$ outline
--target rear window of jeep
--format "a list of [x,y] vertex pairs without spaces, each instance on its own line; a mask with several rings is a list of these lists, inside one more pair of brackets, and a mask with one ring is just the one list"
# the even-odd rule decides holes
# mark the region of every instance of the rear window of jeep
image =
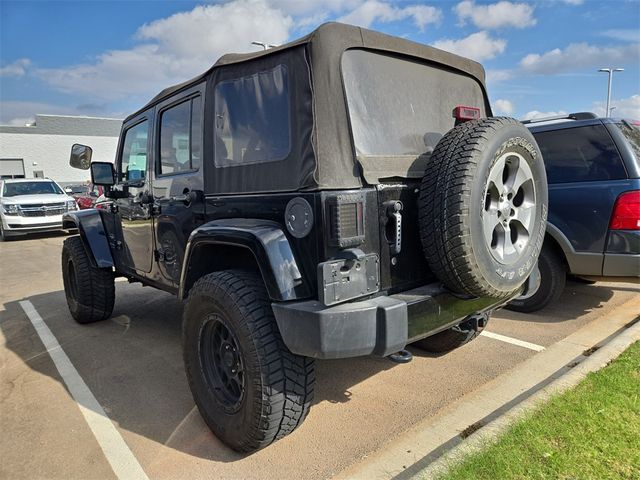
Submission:
[[342,60],[343,80],[347,99],[353,137],[357,156],[398,156],[403,155],[416,156],[431,152],[442,136],[455,125],[454,108],[460,105],[478,107],[485,116],[485,101],[483,92],[478,82],[465,74],[427,63],[364,50],[355,49],[344,52]]

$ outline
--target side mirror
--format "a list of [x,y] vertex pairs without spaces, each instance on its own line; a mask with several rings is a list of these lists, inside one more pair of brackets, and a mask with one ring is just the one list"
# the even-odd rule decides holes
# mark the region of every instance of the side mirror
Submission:
[[108,162],[93,162],[90,166],[92,183],[95,185],[106,186],[110,186],[114,185],[115,181],[115,172],[113,164]]
[[79,144],[74,144],[71,149],[70,160],[70,165],[74,168],[85,170],[89,170],[91,165],[92,152],[92,148],[88,146]]
[[64,189],[65,193],[70,194],[74,193],[73,192],[73,189],[71,187],[67,187]]

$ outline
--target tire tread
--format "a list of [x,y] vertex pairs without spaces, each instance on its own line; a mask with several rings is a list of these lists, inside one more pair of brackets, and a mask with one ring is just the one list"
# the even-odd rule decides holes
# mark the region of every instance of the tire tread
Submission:
[[478,169],[478,160],[492,136],[498,129],[511,125],[522,125],[517,120],[506,117],[492,117],[463,123],[448,132],[439,142],[427,163],[420,189],[419,200],[419,225],[424,254],[432,271],[447,287],[456,292],[476,296],[489,296],[500,299],[512,295],[513,291],[502,291],[491,286],[481,274],[471,246],[469,218],[471,210],[471,191]]
[[[66,297],[72,315],[77,322],[82,324],[91,323],[107,319],[111,316],[115,301],[115,289],[114,276],[112,270],[99,268],[92,264],[81,237],[76,235],[68,238],[63,242],[62,257],[62,266]],[[77,283],[78,299],[71,299],[68,284],[66,266],[69,259],[74,263]]]
[[[249,399],[260,404],[244,438],[240,442],[229,445],[236,450],[248,452],[263,448],[295,430],[304,420],[308,414],[314,394],[315,374],[315,364],[313,359],[295,355],[287,349],[281,337],[271,309],[269,298],[261,278],[256,273],[237,270],[226,270],[212,273],[204,276],[195,283],[189,294],[191,299],[202,295],[228,299],[232,302],[234,311],[241,312],[239,320],[246,326],[251,335],[256,350],[245,354],[256,355],[255,361],[260,365],[262,383],[259,398]],[[189,384],[193,383],[192,368],[186,368]],[[184,362],[188,362],[186,354]]]

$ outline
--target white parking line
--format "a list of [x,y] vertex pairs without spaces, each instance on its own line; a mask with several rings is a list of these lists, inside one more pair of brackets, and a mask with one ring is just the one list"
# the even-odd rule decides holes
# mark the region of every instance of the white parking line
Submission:
[[51,331],[36,310],[32,303],[28,300],[19,302],[34,327],[67,387],[79,408],[105,455],[114,472],[119,479],[148,480],[148,477],[120,434],[99,403],[87,386],[75,368]]
[[539,352],[545,350],[545,347],[535,344],[517,339],[510,337],[487,331],[488,330],[484,330],[480,333],[483,336],[515,345],[533,350]]

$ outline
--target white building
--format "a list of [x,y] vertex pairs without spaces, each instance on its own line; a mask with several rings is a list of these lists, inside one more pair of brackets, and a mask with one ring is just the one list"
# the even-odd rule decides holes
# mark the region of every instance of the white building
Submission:
[[0,178],[28,178],[47,177],[63,184],[83,183],[91,178],[89,172],[72,168],[69,164],[69,157],[72,146],[75,142],[93,147],[93,161],[114,161],[122,120],[101,118],[51,115],[36,115],[35,123],[24,126],[0,126]]

